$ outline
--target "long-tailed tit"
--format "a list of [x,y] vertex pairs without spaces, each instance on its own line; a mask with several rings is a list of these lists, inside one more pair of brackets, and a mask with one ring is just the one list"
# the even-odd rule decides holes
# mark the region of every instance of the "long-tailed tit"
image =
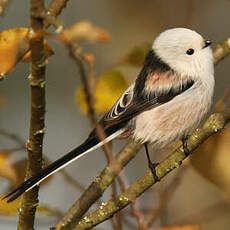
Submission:
[[186,137],[197,128],[208,111],[211,105],[214,87],[214,72],[212,52],[210,48],[210,42],[194,31],[183,28],[174,28],[162,32],[155,40],[145,60],[144,66],[137,77],[136,81],[128,88],[110,110],[99,122],[103,128],[107,137],[101,141],[98,137],[94,129],[85,142],[44,169],[37,175],[28,179],[5,197],[9,202],[14,200],[22,194],[37,185],[46,178],[74,161],[83,155],[96,149],[108,142],[121,135],[131,137],[140,142],[145,144],[149,165],[156,180],[155,165],[151,161],[148,154],[147,144],[149,143],[153,145],[155,149],[160,149],[175,141],[182,140],[185,152],[187,152],[186,141]]

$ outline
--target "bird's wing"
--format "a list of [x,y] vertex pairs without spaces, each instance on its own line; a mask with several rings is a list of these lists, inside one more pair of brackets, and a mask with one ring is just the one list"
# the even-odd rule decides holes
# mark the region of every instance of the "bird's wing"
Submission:
[[[194,80],[193,82],[190,78],[183,80],[178,80],[178,83],[175,84],[175,79],[172,80],[174,84],[170,84],[166,80],[165,83],[160,85],[160,87],[156,86],[154,89],[154,85],[150,93],[142,91],[142,93],[136,96],[135,93],[136,85],[132,84],[124,93],[114,105],[109,112],[104,115],[104,116],[99,122],[102,126],[108,136],[120,129],[124,128],[131,119],[135,118],[139,114],[145,111],[161,105],[168,102],[177,96],[191,88],[194,84]],[[160,79],[153,84],[157,85],[159,81],[163,81]],[[95,135],[95,130],[91,134]],[[155,77],[151,74],[151,78]],[[156,78],[159,78],[158,73]]]
[[133,99],[134,92],[134,88],[135,84],[133,83],[122,95],[113,106],[110,110],[110,111],[105,114],[104,119],[108,121],[111,120],[113,120],[121,116],[126,110],[132,101]]

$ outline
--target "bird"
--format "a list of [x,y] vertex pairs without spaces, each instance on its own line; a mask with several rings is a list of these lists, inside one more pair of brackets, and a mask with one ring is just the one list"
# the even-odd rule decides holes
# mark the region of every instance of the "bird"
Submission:
[[211,48],[211,41],[203,38],[200,34],[193,30],[186,28],[172,28],[164,31],[159,34],[154,41],[150,50],[146,56],[143,66],[133,84],[130,85],[113,106],[97,123],[103,128],[106,137],[102,141],[94,128],[86,140],[80,145],[43,169],[40,173],[30,178],[3,198],[10,202],[16,199],[24,193],[36,186],[47,177],[65,167],[85,154],[91,152],[118,137],[127,137],[132,138],[136,141],[143,144],[145,148],[149,166],[156,181],[159,181],[155,169],[157,163],[152,162],[149,155],[148,145],[152,145],[154,149],[161,149],[177,141],[181,140],[183,144],[183,148],[186,155],[189,153],[187,146],[187,139],[198,126],[202,123],[211,107],[215,83],[214,76],[214,71],[213,56]]

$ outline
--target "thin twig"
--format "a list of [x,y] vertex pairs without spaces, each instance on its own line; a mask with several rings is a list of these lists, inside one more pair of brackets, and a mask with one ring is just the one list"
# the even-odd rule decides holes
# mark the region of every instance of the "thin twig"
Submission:
[[57,17],[52,15],[51,16],[50,12],[45,9],[42,10],[44,11],[34,12],[33,16],[39,18],[47,23],[48,23],[49,26],[52,25],[57,29],[60,30],[62,27],[63,29],[63,24],[55,18]]
[[[30,80],[31,98],[31,111],[30,130],[29,139],[27,143],[28,159],[26,175],[26,179],[27,179],[38,174],[42,168],[42,155],[43,137],[45,130],[44,126],[45,112],[45,79],[46,59],[44,47],[43,21],[39,18],[34,17],[34,12],[40,11],[44,11],[44,5],[43,0],[30,0],[30,17],[31,31],[30,46],[32,58],[31,73],[29,80]],[[38,204],[38,193],[39,187],[37,186],[22,196],[21,207],[19,210],[18,230],[33,229],[34,222],[36,209]]]
[[89,110],[88,115],[90,122],[94,127],[97,122],[94,107],[94,105],[91,87],[88,80],[87,79],[87,75],[84,64],[84,57],[82,54],[80,47],[74,43],[72,43],[68,45],[70,56],[76,63],[79,68],[80,76],[86,95],[86,99],[88,106]]
[[[114,216],[110,219],[110,220],[113,230],[120,229],[118,226],[117,215],[116,215]],[[116,183],[112,183],[111,188],[111,198],[115,198],[117,195],[117,188]]]
[[[116,178],[119,184],[121,191],[125,191],[123,190],[129,185],[127,185],[128,183],[124,174],[124,173],[122,174],[118,174]],[[115,217],[117,225],[117,228],[116,229],[122,230],[123,228],[123,214],[124,213],[120,212],[116,214]],[[113,192],[111,198],[115,198],[117,195],[117,191],[116,187],[113,190],[113,186],[116,186],[116,182],[112,183],[112,190]],[[114,190],[116,191],[113,191]]]
[[1,129],[0,130],[0,135],[1,135],[17,143],[19,146],[18,148],[25,149],[25,141],[17,135],[9,132],[5,130]]
[[39,208],[41,213],[45,213],[46,215],[50,215],[54,216],[58,218],[60,218],[64,215],[63,214],[59,209],[50,207],[50,206],[43,204],[39,206],[38,205],[38,210]]
[[162,212],[166,207],[168,203],[168,202],[175,192],[179,185],[183,175],[185,175],[185,171],[188,167],[187,166],[189,165],[183,165],[183,166],[180,171],[179,170],[176,176],[170,183],[162,192],[161,190],[160,197],[159,206],[155,209],[153,209],[150,216],[146,226],[148,228],[152,227],[151,226],[156,220],[160,215]]
[[9,4],[9,0],[0,0],[0,16],[3,16],[5,12],[7,5]]
[[146,223],[147,221],[145,216],[139,209],[139,201],[138,199],[132,203],[131,206],[131,213],[136,219],[138,226],[138,230],[148,230],[147,224]]
[[[100,140],[104,140],[107,137],[101,125],[97,122],[94,107],[94,99],[92,91],[92,88],[87,78],[87,75],[85,67],[85,57],[82,52],[80,48],[76,43],[72,42],[71,42],[66,45],[68,46],[70,55],[79,67],[80,75],[84,88],[85,91],[87,104],[89,109],[88,116],[92,126],[95,127],[97,135],[98,136]],[[105,143],[102,147],[106,155],[108,162],[108,163],[114,171],[115,172],[119,172],[120,170],[121,169],[114,167],[119,165],[120,164],[116,164],[115,159],[113,155],[112,150],[109,143]]]
[[73,178],[73,177],[68,174],[65,170],[61,170],[60,173],[61,175],[62,173],[62,175],[68,183],[74,186],[74,187],[82,192],[85,190],[84,186],[82,185],[74,179]]
[[115,230],[119,229],[116,224],[115,222],[115,218],[111,218],[110,220],[111,224],[113,230]]
[[[66,6],[68,1],[69,0],[52,0],[49,5],[48,7],[47,14],[54,18],[56,18],[62,11]],[[45,20],[44,26],[45,24],[45,28],[48,28],[50,26],[50,22],[48,19],[46,22]]]
[[0,135],[1,135],[17,143],[19,145],[18,147],[3,149],[9,152],[14,152],[23,150],[27,150],[26,149],[25,141],[17,135],[9,132],[5,130],[1,129],[0,130]]
[[[147,230],[147,220],[145,215],[139,209],[139,199],[137,199],[132,203],[131,204],[131,215],[136,219],[138,227],[138,230]],[[122,190],[122,192],[126,192],[125,191],[129,186],[127,182],[126,178],[123,178],[118,176],[117,178],[120,183]],[[122,180],[119,179],[121,178]]]

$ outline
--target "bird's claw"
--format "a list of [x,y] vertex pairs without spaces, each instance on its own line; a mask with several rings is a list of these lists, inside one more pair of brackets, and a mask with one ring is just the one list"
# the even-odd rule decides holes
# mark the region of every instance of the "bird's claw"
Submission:
[[159,166],[159,163],[148,162],[150,163],[148,164],[151,171],[153,175],[155,182],[161,181],[160,180],[158,176],[157,177],[156,168],[158,164]]

